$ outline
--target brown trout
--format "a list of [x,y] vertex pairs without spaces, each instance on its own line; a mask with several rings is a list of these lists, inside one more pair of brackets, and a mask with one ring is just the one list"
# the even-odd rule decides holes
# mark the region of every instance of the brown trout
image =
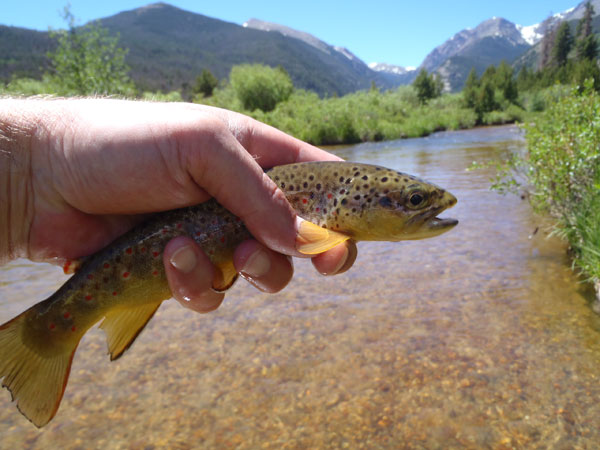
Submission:
[[[213,199],[195,206],[159,213],[119,238],[102,250],[84,260],[77,272],[53,295],[0,326],[0,376],[20,411],[36,426],[43,427],[56,414],[66,386],[74,353],[81,338],[91,326],[104,318],[100,326],[106,333],[111,361],[119,358],[131,345],[163,301],[171,297],[162,261],[163,248],[169,240],[180,235],[192,236],[214,263],[218,273],[212,288],[223,291],[230,287],[237,277],[232,258],[235,247],[252,236],[242,222]],[[347,239],[358,241],[394,241],[434,237],[454,227],[458,222],[453,219],[439,219],[437,214],[456,203],[456,198],[443,189],[407,174],[376,166],[346,162],[308,162],[275,167],[267,172],[283,192],[299,216],[309,221],[303,224],[321,237],[320,244],[299,245],[298,251],[305,254],[320,253]]]

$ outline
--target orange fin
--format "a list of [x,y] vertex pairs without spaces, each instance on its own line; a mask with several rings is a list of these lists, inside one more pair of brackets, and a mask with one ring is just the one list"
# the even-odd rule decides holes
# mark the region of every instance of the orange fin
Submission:
[[132,344],[152,317],[162,302],[160,301],[127,308],[124,307],[111,309],[106,315],[100,326],[105,332],[107,336],[108,349],[111,361],[118,359]]
[[299,236],[296,243],[296,247],[299,252],[308,255],[320,254],[351,238],[348,235],[328,229],[323,228],[308,221],[303,221],[300,223]]
[[59,345],[48,346],[46,341],[37,342],[26,328],[28,310],[0,327],[0,378],[4,378],[2,386],[8,388],[20,412],[36,426],[41,427],[47,424],[56,414],[65,390],[69,375],[73,356],[80,339],[80,335],[73,338],[71,342],[63,342]]
[[237,279],[238,278],[238,274],[233,263],[233,260],[229,258],[226,261],[215,263],[216,268],[218,269],[216,274],[213,283],[212,289],[216,292],[221,293],[226,291],[231,288]]

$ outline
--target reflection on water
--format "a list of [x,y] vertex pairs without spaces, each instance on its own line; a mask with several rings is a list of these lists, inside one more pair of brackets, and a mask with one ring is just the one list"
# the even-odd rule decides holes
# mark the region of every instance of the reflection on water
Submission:
[[[0,432],[5,448],[132,448],[168,446],[172,448],[298,448],[337,447],[360,448],[507,448],[518,447],[590,448],[600,441],[600,382],[600,319],[589,310],[589,294],[573,275],[561,243],[547,238],[546,225],[531,213],[527,203],[514,196],[503,197],[488,191],[489,172],[464,170],[473,162],[499,158],[524,145],[515,127],[439,133],[427,138],[361,145],[336,151],[344,158],[387,166],[421,176],[449,189],[459,198],[458,206],[442,215],[460,219],[459,227],[436,239],[412,242],[359,244],[359,261],[349,273],[328,279],[320,276],[304,261],[298,261],[295,280],[279,295],[264,295],[239,282],[216,313],[193,316],[172,302],[166,302],[130,351],[120,360],[109,364],[102,332],[94,330],[84,338],[74,361],[71,379],[57,417],[39,432],[10,405],[7,391],[0,397]],[[58,268],[19,261],[0,269],[0,318],[3,322],[55,290],[65,279]]]

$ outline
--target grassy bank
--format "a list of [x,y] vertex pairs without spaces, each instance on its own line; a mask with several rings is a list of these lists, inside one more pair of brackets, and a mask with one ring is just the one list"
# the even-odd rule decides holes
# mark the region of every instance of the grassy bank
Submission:
[[[556,233],[568,241],[573,259],[573,265],[587,280],[593,283],[596,289],[597,299],[594,308],[600,313],[600,97],[589,82],[584,91],[574,88],[566,93],[563,88],[548,96],[549,102],[545,111],[536,117],[535,123],[526,126],[527,152],[525,156],[515,156],[510,165],[526,178],[532,204],[536,210],[549,213],[557,219]],[[500,186],[515,186],[515,179],[509,177]]]

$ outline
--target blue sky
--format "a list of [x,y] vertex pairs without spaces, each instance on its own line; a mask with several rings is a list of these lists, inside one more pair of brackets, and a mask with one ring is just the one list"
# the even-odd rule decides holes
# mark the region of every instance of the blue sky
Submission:
[[[579,0],[507,0],[491,2],[486,1],[446,0],[413,0],[409,1],[379,0],[362,1],[348,0],[307,0],[288,2],[284,1],[218,0],[205,1],[174,0],[166,2],[180,8],[226,21],[240,24],[252,17],[281,24],[310,33],[330,44],[344,46],[366,62],[383,62],[405,66],[418,66],[431,50],[462,29],[474,26],[493,16],[503,17],[517,24],[530,25],[540,22],[551,13],[558,13],[577,5]],[[43,30],[65,27],[59,13],[67,2],[63,0],[3,0],[0,16],[0,24]],[[107,0],[91,2],[87,0],[71,0],[72,12],[82,23],[146,5],[152,1],[145,0]]]

